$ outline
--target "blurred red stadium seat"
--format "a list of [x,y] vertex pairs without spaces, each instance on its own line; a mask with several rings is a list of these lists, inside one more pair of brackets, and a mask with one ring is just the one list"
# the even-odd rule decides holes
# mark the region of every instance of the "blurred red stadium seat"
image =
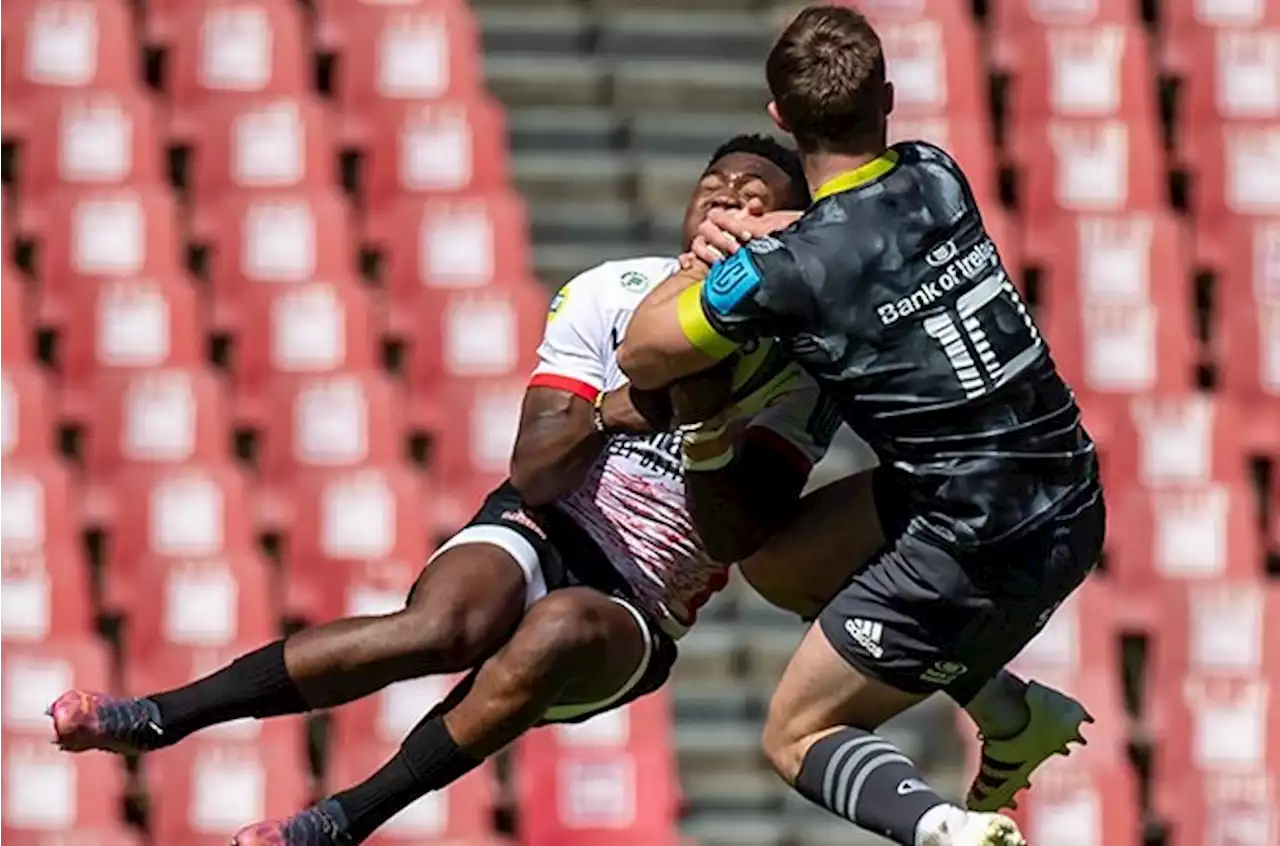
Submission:
[[422,101],[389,101],[382,104],[375,116],[382,131],[368,141],[364,188],[364,201],[374,215],[389,213],[398,197],[408,195],[428,197],[465,192],[495,191],[506,185],[508,173],[505,114],[501,107],[488,95],[474,95],[468,98]]
[[641,699],[625,707],[577,725],[554,726],[529,733],[517,742],[518,795],[522,823],[519,835],[522,846],[586,846],[602,842],[627,846],[674,846],[678,841],[674,826],[680,795],[670,743],[668,701],[660,692]]
[[152,655],[169,646],[188,649],[216,648],[238,643],[268,641],[278,632],[275,593],[265,562],[251,552],[241,551],[221,556],[188,559],[151,556],[130,563],[115,559],[108,571],[104,602],[127,620],[123,634],[125,661],[135,665],[149,661]]
[[320,9],[320,40],[338,50],[337,87],[338,106],[345,120],[344,139],[362,145],[372,139],[371,124],[376,121],[385,101],[425,101],[443,98],[473,95],[479,91],[479,37],[475,20],[465,3],[438,0],[405,4],[327,3]]
[[55,192],[38,216],[23,209],[22,234],[39,240],[35,275],[41,284],[40,321],[58,326],[65,319],[71,301],[83,295],[83,288],[104,278],[170,278],[179,272],[179,218],[173,197],[167,188],[156,186],[94,188],[87,186],[67,186]]
[[72,483],[66,464],[50,455],[31,455],[24,457],[12,456],[4,461],[2,469],[3,532],[2,537],[4,555],[30,555],[57,554],[77,539],[78,511],[74,506]]
[[14,831],[7,828],[3,829],[4,842],[10,846],[145,846],[139,832],[122,827],[114,827],[104,824],[90,828],[77,828],[54,832],[34,832]]
[[216,461],[230,456],[228,399],[222,383],[216,373],[194,366],[188,369],[104,370],[95,377],[93,387],[92,417],[85,421],[85,457],[89,472],[105,480],[126,464],[178,464],[200,460]]
[[374,370],[380,361],[375,305],[371,294],[356,281],[344,279],[297,284],[252,284],[242,298],[242,320],[234,338],[234,370],[239,419],[261,421],[261,402],[275,374],[324,375],[350,370],[361,371]]
[[523,283],[527,278],[531,251],[525,236],[507,237],[506,233],[524,233],[526,224],[524,204],[514,192],[502,191],[453,198],[421,199],[404,197],[390,214],[372,223],[371,238],[386,251],[385,283],[388,300],[388,317],[393,333],[405,336],[414,335],[413,316],[426,288],[455,289],[474,289],[492,285]]
[[[428,418],[428,422],[437,427],[438,443],[434,450],[440,457],[441,484],[449,492],[467,491],[474,494],[493,488],[506,476],[517,429],[522,400],[528,380],[522,375],[514,378],[476,379],[445,384],[439,395],[431,398],[433,408],[447,409],[447,413]],[[469,507],[473,509],[480,499],[472,499]]]
[[289,0],[205,0],[177,6],[167,71],[167,91],[173,105],[170,124],[170,134],[182,139],[192,139],[206,131],[197,119],[202,109],[210,103],[232,100],[250,101],[265,94],[289,96],[301,95],[311,87],[311,72],[301,8]]
[[8,214],[5,218],[5,258],[0,279],[3,299],[0,311],[4,324],[0,330],[0,341],[2,348],[0,355],[5,366],[21,364],[30,360],[32,351],[31,336],[29,329],[32,317],[27,291],[16,270],[8,265]]
[[31,642],[88,638],[95,633],[89,569],[74,544],[74,538],[52,545],[49,553],[5,553],[0,561],[0,584],[3,588],[4,613],[0,621],[0,635],[6,643]]
[[177,369],[199,371],[205,352],[203,314],[194,285],[183,277],[105,279],[90,286],[83,295],[69,299],[64,330],[60,336],[59,362],[62,379],[62,414],[82,420],[100,409],[89,406],[99,374],[126,371],[142,377],[148,370]]
[[38,367],[27,365],[12,366],[6,362],[0,381],[0,399],[3,403],[2,432],[0,439],[0,454],[7,459],[12,456],[46,456],[52,452],[54,408],[52,391],[45,375]]
[[46,194],[62,185],[157,185],[162,179],[162,149],[153,99],[140,88],[123,88],[117,90],[77,89],[36,99],[28,105],[29,117],[18,184],[25,214],[35,214]]
[[[112,486],[117,508],[103,516],[108,533],[107,568],[121,568],[121,574],[151,557],[173,560],[197,560],[240,555],[251,549],[251,507],[246,480],[236,467],[216,461],[202,464],[134,466],[119,475]],[[126,577],[107,576],[106,587],[127,589]],[[107,595],[103,599],[105,606],[120,604],[126,600]]]
[[1184,157],[1192,176],[1191,204],[1197,239],[1196,246],[1198,260],[1210,266],[1221,266],[1228,242],[1232,222],[1239,218],[1280,218],[1280,146],[1280,121],[1221,122],[1205,122],[1183,136],[1186,146]]
[[1080,392],[1093,394],[1095,401],[1107,396],[1118,398],[1151,391],[1178,392],[1190,390],[1195,382],[1196,344],[1184,309],[1157,303],[1081,303],[1077,307],[1047,308],[1039,323],[1049,341],[1055,360],[1064,378]]
[[1165,0],[1162,6],[1163,63],[1167,69],[1185,78],[1194,72],[1203,73],[1209,61],[1205,55],[1197,51],[1197,38],[1206,30],[1233,30],[1238,32],[1254,30],[1265,25],[1280,25],[1280,9],[1266,0]]
[[[106,692],[110,685],[110,657],[106,646],[92,638],[74,637],[37,643],[16,642],[6,639],[0,647],[0,664],[3,668],[5,695],[3,702],[3,731],[5,735],[4,752],[8,753],[9,740],[14,738],[35,739],[43,746],[49,747],[50,729],[46,709],[64,691],[74,688]],[[7,801],[4,822],[9,823]]]
[[198,116],[200,135],[194,139],[189,171],[192,179],[192,192],[198,204],[208,208],[232,192],[260,191],[331,186],[335,180],[337,158],[332,137],[332,117],[320,99],[310,95],[261,95],[250,98],[215,101],[207,105]]
[[11,835],[18,843],[31,838],[76,830],[119,825],[122,815],[121,797],[125,782],[125,771],[121,761],[111,756],[101,755],[72,756],[60,751],[49,743],[46,717],[45,733],[37,737],[5,736],[3,742],[4,782],[3,835],[7,844]]
[[886,62],[887,73],[894,83],[894,110],[908,117],[919,116],[950,115],[961,118],[981,113],[985,105],[985,91],[980,82],[980,61],[977,42],[972,25],[965,19],[949,22],[937,18],[924,17],[910,21],[886,21],[878,24]]
[[[304,807],[311,794],[306,768],[303,728],[301,719],[283,718],[262,723],[248,736],[238,736],[224,727],[222,731],[198,734],[175,746],[147,756],[145,771],[152,807],[153,830],[161,843],[180,843],[186,846],[224,846],[237,829],[262,819],[288,815]],[[235,723],[228,728],[240,729]]]
[[1020,796],[1018,810],[1015,814],[1029,843],[1045,846],[1139,846],[1144,842],[1137,781],[1131,769],[1119,760],[1098,760],[1078,751],[1069,758],[1052,758],[1036,771],[1033,789]]
[[370,462],[394,462],[402,459],[405,431],[401,402],[394,383],[382,372],[354,370],[326,376],[278,376],[269,391],[270,400],[263,438],[263,469],[269,479],[286,480],[294,471],[307,468],[331,469],[360,466]]
[[1014,122],[1043,120],[1050,117],[1095,118],[1117,117],[1148,122],[1156,121],[1156,105],[1146,36],[1140,26],[1135,22],[1073,27],[1034,28],[1021,35],[1023,56],[1011,90],[1011,115]]
[[[1240,435],[1242,422],[1248,416],[1239,405],[1224,397],[1195,393],[1138,396],[1124,403],[1111,404],[1108,414],[1095,414],[1093,427],[1103,464],[1103,478],[1118,487],[1135,483],[1152,488],[1196,487],[1215,481],[1238,485],[1247,483],[1247,451]],[[1097,410],[1097,398],[1085,397],[1086,404]]]
[[140,64],[130,12],[123,0],[17,0],[5,8],[6,27],[19,34],[8,36],[4,55],[4,89],[7,99],[3,119],[6,135],[24,132],[28,108],[36,108],[40,98],[70,89],[129,90],[141,85]]
[[310,282],[315,279],[349,279],[355,254],[348,207],[343,196],[334,188],[317,186],[303,189],[228,194],[224,200],[198,212],[193,224],[198,238],[206,242],[212,251],[209,273],[214,297],[216,323],[233,325],[241,315],[244,294],[250,285]]
[[1251,494],[1247,487],[1212,484],[1196,488],[1151,490],[1133,486],[1113,492],[1111,521],[1112,572],[1125,602],[1122,610],[1127,622],[1149,629],[1159,614],[1157,587],[1171,581],[1207,581],[1227,578],[1254,579],[1261,578],[1263,559]]
[[1204,844],[1223,843],[1241,846],[1268,846],[1275,841],[1277,826],[1275,809],[1280,806],[1280,780],[1273,770],[1233,773],[1184,774],[1163,787],[1160,803],[1169,813],[1168,846],[1200,846]]
[[407,372],[410,389],[416,397],[427,400],[438,395],[448,381],[464,379],[520,376],[531,372],[537,361],[535,353],[545,326],[548,299],[545,290],[531,280],[513,284],[472,290],[423,289],[414,314],[416,331],[412,337]]
[[407,595],[430,551],[430,537],[423,530],[423,516],[428,510],[428,497],[421,478],[405,465],[392,463],[349,470],[300,473],[289,490],[293,511],[288,531],[290,541],[284,554],[285,604],[290,611],[309,620],[331,619],[352,614],[386,613],[375,609],[385,600],[393,611],[403,607]]
[[1160,210],[1166,205],[1161,149],[1157,143],[1154,120],[1082,119],[1054,118],[1043,123],[1019,127],[1013,143],[1013,157],[1024,169],[1019,188],[1020,202],[1030,227],[1047,225],[1061,212],[1087,213]]

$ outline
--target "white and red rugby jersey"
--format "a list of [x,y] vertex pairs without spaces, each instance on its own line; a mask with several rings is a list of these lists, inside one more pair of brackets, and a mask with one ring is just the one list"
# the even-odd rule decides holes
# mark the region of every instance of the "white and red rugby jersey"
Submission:
[[[670,635],[680,637],[695,620],[697,609],[727,582],[727,568],[705,556],[685,506],[679,434],[661,433],[650,435],[613,435],[582,486],[556,503],[597,542],[646,608]],[[553,299],[530,386],[565,390],[593,402],[599,392],[618,388],[628,381],[617,364],[616,353],[631,318],[645,294],[679,268],[676,259],[656,257],[607,262],[579,275],[563,286]],[[754,417],[747,426],[768,431],[770,441],[793,457],[806,472],[823,456],[830,442],[831,423],[820,419],[818,386],[805,374],[795,390]]]

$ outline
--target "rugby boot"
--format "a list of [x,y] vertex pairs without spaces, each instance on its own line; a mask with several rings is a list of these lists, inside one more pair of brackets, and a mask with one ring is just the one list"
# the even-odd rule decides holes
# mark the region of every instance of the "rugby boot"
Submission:
[[1016,735],[1002,739],[980,737],[982,741],[981,767],[968,792],[967,807],[972,811],[993,812],[1001,809],[1017,807],[1014,797],[1019,790],[1029,786],[1032,772],[1053,755],[1069,755],[1071,743],[1087,744],[1080,732],[1082,724],[1095,721],[1078,701],[1061,692],[1032,681],[1028,682],[1024,696],[1029,717],[1026,727]]
[[52,719],[56,745],[65,751],[74,752],[101,750],[127,755],[138,754],[160,748],[165,745],[159,710],[150,700],[114,697],[110,695],[73,690],[62,694],[46,711]]
[[349,836],[340,822],[342,814],[331,799],[304,810],[286,819],[260,822],[246,827],[237,832],[232,839],[232,846],[355,846],[356,841]]
[[916,846],[1027,846],[1026,841],[1013,820],[1001,814],[974,812],[967,812],[959,808],[945,808],[930,821],[928,814],[922,824],[930,827],[917,833]]

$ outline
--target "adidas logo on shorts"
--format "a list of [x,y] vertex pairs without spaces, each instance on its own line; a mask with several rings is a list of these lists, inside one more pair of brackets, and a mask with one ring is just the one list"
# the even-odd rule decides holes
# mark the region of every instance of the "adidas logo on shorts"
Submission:
[[860,619],[848,619],[845,623],[845,628],[850,637],[869,654],[878,659],[883,656],[883,649],[880,643],[883,631],[883,625],[877,622]]

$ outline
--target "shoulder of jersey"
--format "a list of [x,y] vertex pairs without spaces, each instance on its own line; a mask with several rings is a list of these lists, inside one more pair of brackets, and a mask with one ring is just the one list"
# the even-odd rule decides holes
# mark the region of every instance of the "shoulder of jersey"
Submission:
[[912,140],[893,145],[893,149],[897,151],[901,157],[905,157],[909,160],[920,161],[943,161],[954,165],[954,159],[947,151],[931,142],[923,140]]
[[577,277],[572,284],[576,292],[579,287],[590,287],[594,296],[609,299],[641,298],[674,272],[678,267],[678,263],[674,258],[654,257],[644,257],[606,262]]
[[579,274],[562,286],[552,299],[549,314],[553,319],[568,299],[572,298],[575,302],[592,301],[608,309],[611,303],[615,307],[634,308],[645,295],[679,267],[676,258],[645,257],[604,262]]

